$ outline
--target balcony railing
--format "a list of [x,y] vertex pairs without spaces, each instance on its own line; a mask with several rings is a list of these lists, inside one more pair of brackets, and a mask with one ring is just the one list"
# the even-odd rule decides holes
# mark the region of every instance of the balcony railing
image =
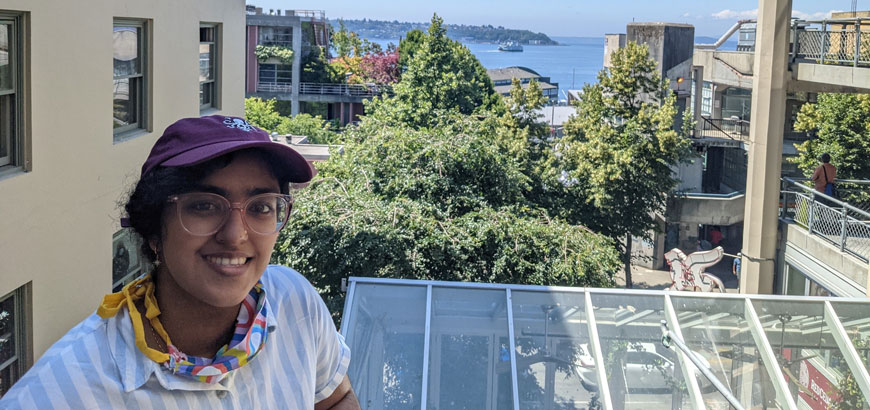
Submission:
[[870,66],[870,19],[864,18],[856,18],[852,19],[846,19],[815,21],[795,21],[793,25],[793,36],[794,46],[792,50],[792,58],[815,61],[821,64],[837,64],[857,66]]
[[391,86],[385,85],[365,84],[340,84],[318,83],[300,83],[300,94],[329,95],[343,95],[357,97],[372,97],[384,94],[392,95],[393,91]]
[[[785,219],[791,220],[807,229],[809,233],[833,244],[839,248],[841,252],[849,253],[865,261],[870,261],[870,212],[853,205],[820,193],[803,183],[789,178],[783,178],[783,188],[781,192],[781,199],[780,216]],[[853,185],[870,187],[870,181],[851,181]],[[846,185],[851,182],[838,182],[838,184]]]
[[257,92],[269,92],[292,93],[292,85],[289,83],[265,82],[260,82],[257,86]]
[[698,125],[699,129],[698,138],[711,137],[722,138],[740,141],[745,141],[749,139],[749,128],[750,122],[735,118],[721,118],[717,119],[713,118],[702,117]]

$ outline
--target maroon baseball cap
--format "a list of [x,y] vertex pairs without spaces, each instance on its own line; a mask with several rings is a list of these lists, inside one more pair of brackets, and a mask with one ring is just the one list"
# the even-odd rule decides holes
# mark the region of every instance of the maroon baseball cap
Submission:
[[285,167],[275,170],[279,179],[297,183],[310,181],[314,173],[312,168],[302,155],[287,145],[272,141],[267,132],[250,124],[242,118],[219,115],[181,119],[170,125],[156,142],[142,167],[141,176],[145,175],[157,166],[178,167],[195,165],[237,150],[252,148],[262,149],[274,155]]

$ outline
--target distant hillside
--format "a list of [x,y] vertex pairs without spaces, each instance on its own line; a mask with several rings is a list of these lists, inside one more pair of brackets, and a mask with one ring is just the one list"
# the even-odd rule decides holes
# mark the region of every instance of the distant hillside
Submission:
[[[444,24],[447,28],[447,35],[452,39],[467,42],[496,43],[514,41],[525,44],[557,45],[558,43],[542,33],[536,33],[526,30],[508,29],[500,26],[496,27],[489,25],[481,26],[459,25],[452,25]],[[420,23],[363,19],[361,20],[342,20],[349,31],[355,32],[364,38],[395,39],[402,37],[409,31],[416,29],[424,31],[428,29],[429,23]],[[330,20],[330,22],[337,31],[338,27],[338,20]]]

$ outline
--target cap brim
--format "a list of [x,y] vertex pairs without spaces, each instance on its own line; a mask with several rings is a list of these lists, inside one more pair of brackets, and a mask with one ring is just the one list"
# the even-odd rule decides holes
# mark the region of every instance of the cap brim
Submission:
[[290,182],[301,183],[310,181],[314,174],[314,170],[305,158],[291,147],[279,143],[268,141],[252,141],[248,142],[230,141],[226,142],[211,144],[191,149],[162,162],[159,166],[189,166],[198,164],[234,151],[251,148],[257,148],[262,149],[272,154],[286,166],[279,170],[279,177],[285,177]]

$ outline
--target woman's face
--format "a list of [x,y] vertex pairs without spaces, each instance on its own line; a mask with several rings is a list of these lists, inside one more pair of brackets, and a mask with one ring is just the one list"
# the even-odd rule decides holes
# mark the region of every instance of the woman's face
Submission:
[[[181,293],[180,297],[191,297],[213,307],[229,307],[239,305],[261,276],[270,259],[278,234],[262,235],[247,230],[243,222],[241,212],[233,209],[226,222],[217,233],[207,236],[196,236],[189,233],[181,226],[176,211],[176,205],[168,205],[163,215],[163,233],[160,247],[164,272],[168,272]],[[243,202],[252,196],[264,193],[280,193],[279,183],[269,170],[268,165],[258,154],[250,152],[238,152],[226,167],[219,169],[200,181],[199,191],[221,194],[232,203]]]

